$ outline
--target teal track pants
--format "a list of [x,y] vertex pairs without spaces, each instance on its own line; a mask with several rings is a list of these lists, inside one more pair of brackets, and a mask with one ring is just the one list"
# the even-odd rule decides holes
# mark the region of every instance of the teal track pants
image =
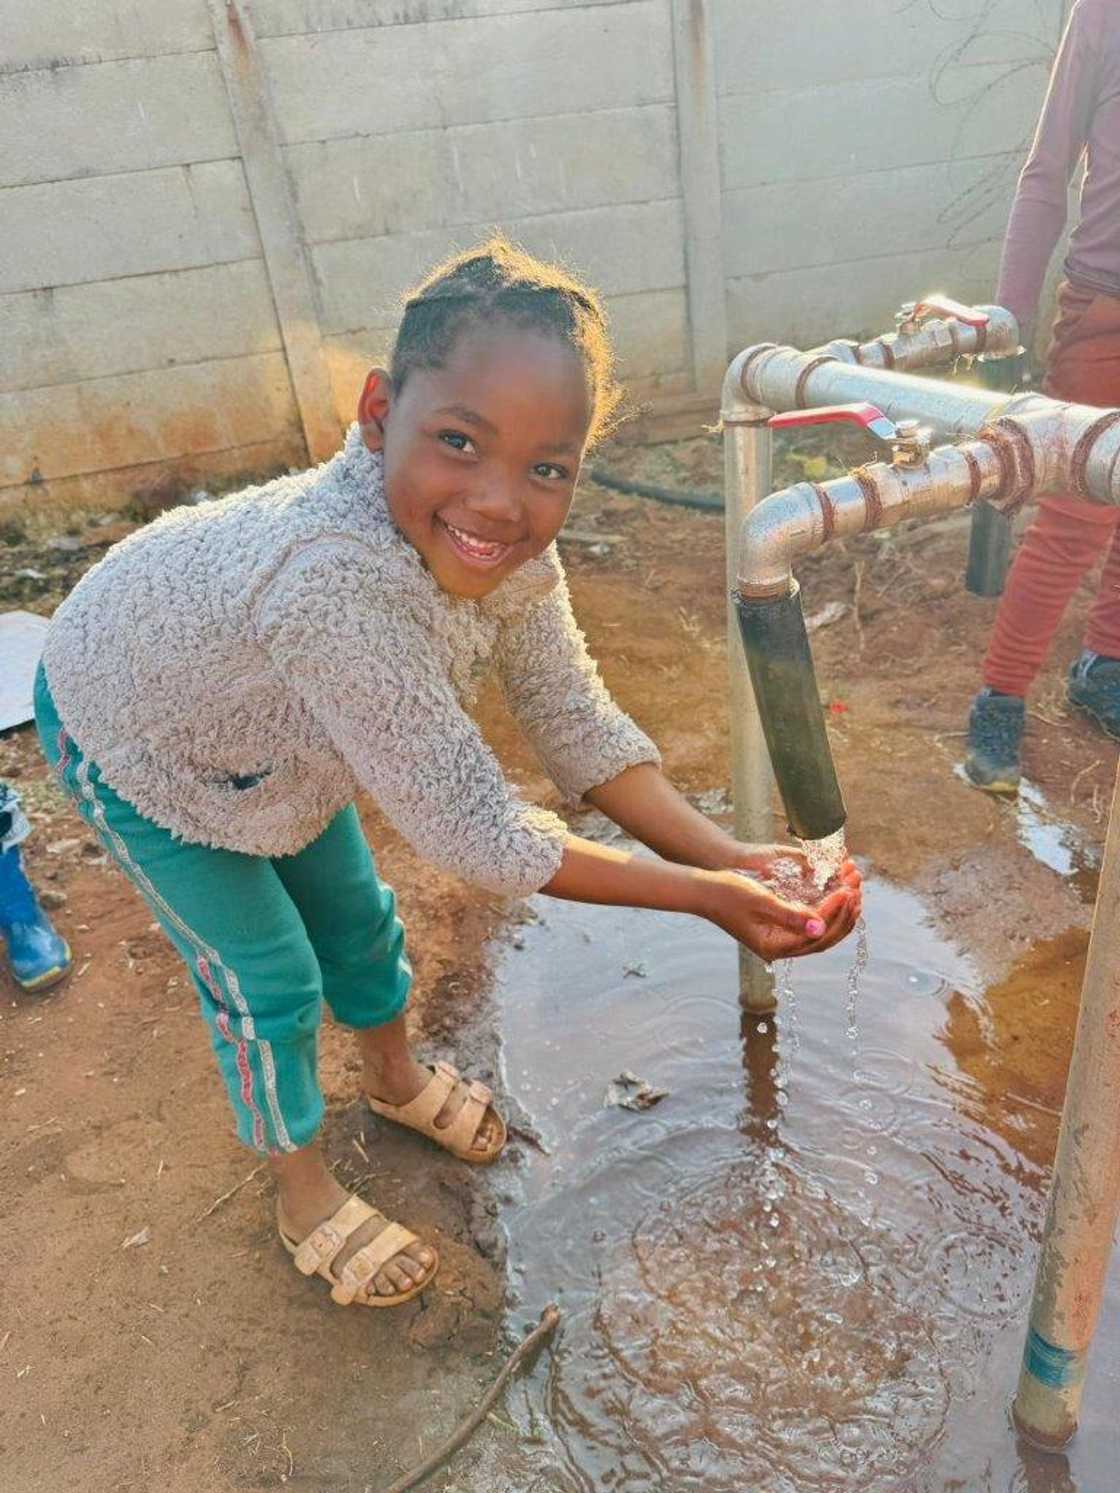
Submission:
[[316,840],[297,854],[269,859],[183,842],[141,815],[102,781],[97,768],[64,731],[41,668],[36,683],[36,718],[43,749],[56,776],[115,861],[137,887],[189,969],[236,1118],[238,1138],[256,1151],[275,1154],[307,1146],[320,1128],[324,1106],[317,1073],[318,1032],[324,998],[339,1022],[354,1028],[375,1028],[397,1017],[407,1003],[412,976],[392,890],[380,881],[353,804],[339,813]]

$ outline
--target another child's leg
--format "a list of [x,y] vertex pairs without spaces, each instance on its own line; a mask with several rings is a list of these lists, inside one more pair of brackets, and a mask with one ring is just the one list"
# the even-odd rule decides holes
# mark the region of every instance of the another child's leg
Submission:
[[1102,573],[1098,591],[1088,620],[1084,641],[1086,648],[1104,658],[1120,660],[1120,522],[1114,529],[1111,543]]
[[1040,500],[1038,515],[1025,534],[1010,573],[983,666],[983,683],[1002,694],[1025,696],[1044,660],[1068,604],[1081,579],[1112,543],[1119,515],[1112,507],[1083,502],[1072,498],[1057,497]]
[[[395,1107],[408,1104],[432,1083],[433,1071],[413,1058],[407,1037],[404,1013],[413,976],[392,889],[380,880],[354,806],[349,807],[338,815],[314,844],[295,856],[272,861],[303,919],[321,967],[324,995],[337,1021],[355,1029],[364,1069],[364,1086],[368,1095]],[[469,1083],[454,1084],[433,1120],[438,1130],[451,1126],[469,1098]],[[490,1107],[481,1112],[473,1147],[484,1154],[505,1135],[501,1120]]]

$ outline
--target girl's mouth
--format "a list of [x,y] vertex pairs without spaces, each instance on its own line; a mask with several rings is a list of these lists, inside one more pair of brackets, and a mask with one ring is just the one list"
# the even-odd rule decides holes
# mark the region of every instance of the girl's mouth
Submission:
[[446,532],[453,547],[461,559],[474,566],[493,567],[500,563],[512,549],[511,545],[493,541],[484,541],[477,536],[455,526],[445,519],[440,518],[440,522]]

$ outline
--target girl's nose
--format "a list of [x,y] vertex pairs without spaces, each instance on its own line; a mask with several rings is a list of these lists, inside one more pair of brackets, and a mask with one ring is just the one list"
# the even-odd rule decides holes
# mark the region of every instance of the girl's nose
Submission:
[[523,512],[523,505],[518,485],[513,481],[491,476],[483,488],[472,496],[471,505],[478,513],[492,520],[509,522],[519,520]]

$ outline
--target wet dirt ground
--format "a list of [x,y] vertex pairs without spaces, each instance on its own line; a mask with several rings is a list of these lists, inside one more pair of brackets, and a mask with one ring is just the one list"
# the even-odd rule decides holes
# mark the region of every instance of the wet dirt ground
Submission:
[[[363,1114],[347,1040],[331,1029],[323,1037],[331,1157],[387,1211],[436,1234],[445,1263],[434,1292],[395,1313],[342,1313],[293,1273],[273,1236],[268,1180],[233,1140],[185,979],[143,907],[52,791],[27,731],[0,740],[0,769],[26,792],[36,825],[27,858],[76,954],[75,975],[57,993],[32,1001],[5,984],[0,1031],[0,1446],[5,1488],[226,1490],[280,1487],[381,1490],[441,1439],[492,1379],[505,1340],[552,1293],[566,1293],[572,1321],[561,1345],[433,1487],[476,1493],[503,1488],[703,1488],[704,1455],[729,1487],[756,1486],[742,1452],[759,1417],[742,1398],[752,1351],[793,1367],[796,1353],[841,1347],[860,1372],[835,1401],[772,1387],[793,1476],[809,1477],[800,1411],[866,1430],[899,1384],[933,1385],[904,1418],[935,1492],[1110,1493],[1098,1395],[1116,1395],[1117,1300],[1111,1295],[1085,1432],[1066,1468],[1020,1460],[1003,1421],[1059,1108],[1117,750],[1065,707],[1060,682],[1091,592],[1079,594],[1032,704],[1025,766],[1035,791],[1016,807],[970,792],[954,773],[979,655],[996,606],[961,591],[967,529],[957,520],[833,547],[801,568],[807,613],[848,608],[812,638],[850,818],[849,843],[869,869],[872,955],[859,1012],[864,1058],[849,1053],[844,1016],[848,947],[797,979],[799,1050],[791,1059],[787,1106],[775,1103],[768,1065],[744,1074],[722,940],[646,917],[610,926],[512,907],[423,866],[370,809],[365,819],[384,874],[397,886],[418,976],[413,1020],[427,1051],[498,1073],[500,1021],[510,1102],[550,1155],[521,1140],[491,1176],[479,1177]],[[727,772],[722,520],[584,486],[564,549],[577,610],[612,690],[660,743],[673,779],[717,812]],[[679,1393],[699,1340],[678,1307],[700,1289],[704,1313],[719,1317],[732,1273],[767,1224],[767,1200],[778,1206],[784,1255],[762,1273],[807,1337],[772,1328],[762,1347],[732,1324],[711,1345],[713,1382]],[[76,522],[68,536],[8,528],[0,538],[1,605],[45,611],[131,521]],[[863,1312],[889,1313],[889,1348],[872,1342],[857,1312],[832,1324],[821,1279],[862,1236],[851,1158],[884,1144],[874,1200],[885,1245],[860,1285]],[[719,444],[705,439],[606,453],[613,469],[665,485],[719,488]],[[602,1109],[603,1072],[618,1062],[674,1091],[648,1115]],[[488,733],[528,794],[555,797],[492,693],[482,709]],[[659,1146],[681,1165],[671,1213],[647,1216],[639,1160]],[[840,1460],[798,1487],[923,1489],[906,1464],[861,1483]],[[916,1124],[879,1143],[858,1127],[898,1088],[897,1061],[913,1076],[899,1109]],[[613,1157],[621,1191],[605,1225],[576,1205]],[[948,1250],[941,1271],[893,1275],[897,1241],[910,1228],[917,1251]],[[767,1121],[781,1112],[776,1202],[757,1187]],[[848,1096],[854,1151],[821,1136],[834,1095]],[[650,1428],[666,1425],[698,1462],[651,1461]],[[574,1013],[602,1010],[604,1052],[588,1058],[590,1014],[573,1048]],[[952,1303],[978,1272],[976,1249],[999,1301]],[[933,1354],[923,1320],[968,1339],[968,1352]],[[797,1238],[840,1240],[831,1263],[790,1253]],[[821,454],[787,453],[783,481]],[[641,1356],[652,1333],[666,1346],[656,1365]],[[638,998],[652,1001],[648,1031],[633,1017]]]

